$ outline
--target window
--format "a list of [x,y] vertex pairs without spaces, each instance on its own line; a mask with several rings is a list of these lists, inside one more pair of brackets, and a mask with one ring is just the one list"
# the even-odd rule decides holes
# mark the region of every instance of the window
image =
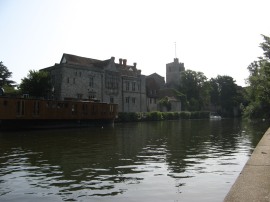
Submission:
[[33,111],[34,115],[38,115],[39,113],[40,108],[40,104],[37,100],[36,102],[35,100],[34,105]]
[[132,84],[132,91],[135,91],[135,87],[136,83],[134,81]]
[[129,103],[129,97],[126,97],[126,103]]
[[110,99],[110,103],[114,103],[114,98],[112,96]]
[[136,100],[136,98],[134,96],[132,99],[132,103],[135,104]]
[[79,72],[79,76],[81,77],[81,72]]
[[69,81],[69,77],[67,77],[67,83],[71,82]]
[[91,77],[89,79],[89,87],[93,88],[94,86],[94,79],[95,78]]
[[17,115],[24,115],[25,103],[24,101],[18,101],[17,104]]
[[129,82],[126,82],[126,90],[129,91]]
[[73,78],[73,84],[75,84],[75,78]]
[[85,102],[82,106],[83,115],[84,113],[85,115],[89,113],[86,112],[88,111],[87,108],[87,104]]

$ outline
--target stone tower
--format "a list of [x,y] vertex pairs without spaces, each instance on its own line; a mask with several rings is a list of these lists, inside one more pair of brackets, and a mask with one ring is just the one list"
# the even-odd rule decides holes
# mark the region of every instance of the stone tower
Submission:
[[184,63],[179,63],[179,62],[178,58],[174,58],[174,61],[171,63],[166,64],[166,85],[169,87],[174,88],[178,87],[181,83],[180,74],[182,71],[185,71]]

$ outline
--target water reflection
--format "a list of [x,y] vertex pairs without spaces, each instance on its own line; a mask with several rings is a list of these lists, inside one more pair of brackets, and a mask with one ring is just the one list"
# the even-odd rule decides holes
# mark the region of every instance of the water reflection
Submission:
[[221,201],[245,163],[252,150],[268,127],[268,123],[254,124],[249,124],[236,120],[229,120],[215,121],[203,120],[187,121],[174,121],[141,123],[119,124],[114,127],[59,130],[13,132],[0,132],[0,200],[29,201],[97,201],[199,201]]

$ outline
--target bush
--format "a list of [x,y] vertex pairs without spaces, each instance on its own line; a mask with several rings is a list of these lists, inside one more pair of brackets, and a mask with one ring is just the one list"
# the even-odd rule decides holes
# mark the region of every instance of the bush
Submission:
[[154,111],[155,112],[151,112],[147,113],[147,116],[146,120],[152,121],[156,121],[163,120],[163,114],[162,116],[163,113],[162,112]]
[[180,119],[190,119],[191,113],[190,112],[183,111],[182,113],[181,111],[179,115]]
[[174,117],[174,113],[172,112],[163,112],[163,118],[166,120],[171,120],[176,119]]
[[203,119],[208,119],[210,116],[210,112],[208,111],[201,111],[200,114],[200,118]]
[[140,114],[135,112],[120,112],[118,113],[118,117],[117,121],[124,122],[139,121],[140,118]]

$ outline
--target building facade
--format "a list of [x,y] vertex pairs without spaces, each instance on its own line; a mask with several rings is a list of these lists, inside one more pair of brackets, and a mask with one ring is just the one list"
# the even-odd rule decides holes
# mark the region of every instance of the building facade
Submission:
[[54,99],[63,100],[73,99],[90,100],[88,99],[109,103],[114,103],[118,104],[118,112],[146,112],[146,91],[145,76],[141,74],[141,70],[137,70],[136,63],[132,65],[127,65],[127,59],[119,59],[119,63],[116,63],[114,56],[107,60],[99,60],[68,54],[63,54],[60,63],[50,67],[42,69],[49,72],[51,77],[53,87],[52,92]]
[[160,96],[160,89],[164,88],[165,84],[165,80],[164,77],[161,76],[156,73],[155,73],[146,77],[146,86],[147,104],[147,111],[159,111],[158,100],[159,102]]
[[[167,112],[171,111],[172,112],[177,112],[181,111],[181,102],[177,96],[177,95],[176,91],[172,88],[167,88],[166,85],[164,78],[156,73],[155,73],[146,77],[146,84],[147,104],[147,111],[158,111]],[[168,102],[170,107],[165,107],[164,104],[164,99]]]

